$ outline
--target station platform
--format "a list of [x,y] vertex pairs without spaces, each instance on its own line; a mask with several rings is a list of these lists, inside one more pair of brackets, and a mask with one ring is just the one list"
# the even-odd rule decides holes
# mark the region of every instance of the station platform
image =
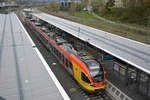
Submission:
[[142,43],[125,38],[111,33],[100,30],[84,25],[74,22],[61,18],[49,14],[43,13],[32,13],[33,17],[40,19],[62,30],[63,30],[71,35],[72,35],[85,42],[87,42],[92,45],[98,48],[123,61],[149,74],[150,74],[150,51],[150,46]]
[[65,91],[51,70],[43,58],[41,54],[23,26],[19,19],[18,18],[15,13],[12,13],[8,14],[0,14],[0,100],[65,100],[70,100],[70,99]]
[[[107,87],[105,88],[110,88],[108,92],[112,94],[114,98],[121,98],[116,100],[149,100],[150,96],[150,84],[149,86],[150,80],[150,52],[150,46],[139,42],[135,41],[116,35],[100,30],[74,22],[61,18],[55,16],[40,12],[41,13],[31,13],[33,19],[39,20],[39,22],[43,22],[50,25],[54,26],[59,29],[81,40],[85,42],[85,45],[91,44],[94,47],[98,48],[100,53],[108,54],[114,57],[115,58],[112,58],[110,62],[106,60],[102,59],[102,63],[104,63],[107,74],[107,78],[109,82],[113,84],[113,86],[109,85],[107,85],[112,87]],[[126,99],[125,97],[129,97],[131,99]],[[99,58],[105,57],[103,56],[99,56]],[[116,88],[113,87],[115,86]]]

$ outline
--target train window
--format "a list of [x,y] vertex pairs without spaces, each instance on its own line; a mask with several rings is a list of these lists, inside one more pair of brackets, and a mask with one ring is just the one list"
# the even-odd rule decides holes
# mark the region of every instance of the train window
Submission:
[[66,57],[65,60],[65,64],[67,68],[69,65],[68,59]]
[[82,72],[81,73],[81,79],[87,83],[90,83],[90,81],[86,75]]
[[49,49],[51,49],[51,47],[52,47],[50,43],[48,42]]
[[53,46],[53,51],[55,54],[55,48]]
[[57,56],[57,54],[56,47],[54,51],[56,56]]
[[50,46],[52,49],[53,46],[50,42]]
[[63,54],[62,56],[62,61],[64,65],[65,63],[65,58]]
[[71,62],[69,62],[69,65],[72,70],[73,70],[73,67]]
[[55,47],[55,53],[57,56],[57,52]]
[[61,54],[59,50],[58,55],[59,59],[61,59]]
[[55,48],[53,46],[53,51],[55,54]]
[[54,46],[52,49],[53,53],[54,51]]
[[58,48],[57,50],[56,48],[56,52],[57,58],[59,55]]

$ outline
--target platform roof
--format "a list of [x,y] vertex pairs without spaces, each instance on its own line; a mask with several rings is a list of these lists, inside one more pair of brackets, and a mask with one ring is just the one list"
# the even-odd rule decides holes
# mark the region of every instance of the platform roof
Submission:
[[135,41],[119,36],[113,34],[100,30],[87,26],[80,24],[64,19],[57,17],[44,13],[33,13],[32,15],[53,25],[67,32],[80,39],[90,43],[92,45],[118,58],[135,67],[149,74],[150,74],[150,46],[139,42]]
[[47,64],[31,39],[21,23],[18,18],[14,13],[10,13],[12,14],[0,14],[0,100],[58,100],[69,99],[68,95],[67,95]]

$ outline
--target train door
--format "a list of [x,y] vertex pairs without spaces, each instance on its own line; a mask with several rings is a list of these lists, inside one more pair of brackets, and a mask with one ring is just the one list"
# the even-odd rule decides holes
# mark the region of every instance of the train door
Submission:
[[74,78],[78,81],[80,81],[80,70],[77,64],[73,63],[73,71],[74,75],[73,73]]
[[70,73],[68,74],[73,75],[73,69],[72,64],[67,58],[65,61],[66,65],[65,63],[66,67],[66,70]]
[[61,59],[62,57],[61,62],[61,63],[63,66],[64,68],[65,66],[65,58],[63,54],[62,55]]
[[73,70],[72,72],[73,68],[72,64],[68,59],[68,58],[63,55],[62,56],[62,61],[61,62],[62,64],[66,69],[69,73],[69,74],[73,75]]
[[48,48],[50,51],[51,53],[52,51],[52,45],[49,41],[48,44]]

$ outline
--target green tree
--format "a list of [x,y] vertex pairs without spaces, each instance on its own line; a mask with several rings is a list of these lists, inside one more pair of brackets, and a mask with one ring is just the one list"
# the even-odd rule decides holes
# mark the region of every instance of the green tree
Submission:
[[101,12],[105,11],[105,0],[95,0],[91,2],[92,8],[94,12]]
[[124,4],[124,6],[129,8],[134,7],[132,8],[136,7],[140,7],[144,5],[144,2],[148,2],[150,0],[122,0],[122,1]]
[[69,12],[70,14],[74,15],[76,11],[76,5],[73,1],[70,5]]
[[109,0],[108,3],[109,7],[113,7],[115,4],[115,0]]
[[81,6],[81,10],[86,7],[87,7],[87,0],[81,0],[81,4],[80,2]]
[[54,1],[49,3],[49,7],[52,11],[56,11],[57,12],[58,11],[60,6],[59,2],[56,2]]
[[77,12],[78,10],[78,12],[82,10],[84,8],[82,3],[78,3],[72,2],[70,5],[69,9],[69,13],[73,15],[76,13],[74,12]]
[[81,11],[84,7],[83,8],[82,3],[77,3],[76,6],[76,11]]
[[111,9],[115,4],[115,0],[108,0],[106,3],[105,8],[108,10],[106,11],[111,11]]

